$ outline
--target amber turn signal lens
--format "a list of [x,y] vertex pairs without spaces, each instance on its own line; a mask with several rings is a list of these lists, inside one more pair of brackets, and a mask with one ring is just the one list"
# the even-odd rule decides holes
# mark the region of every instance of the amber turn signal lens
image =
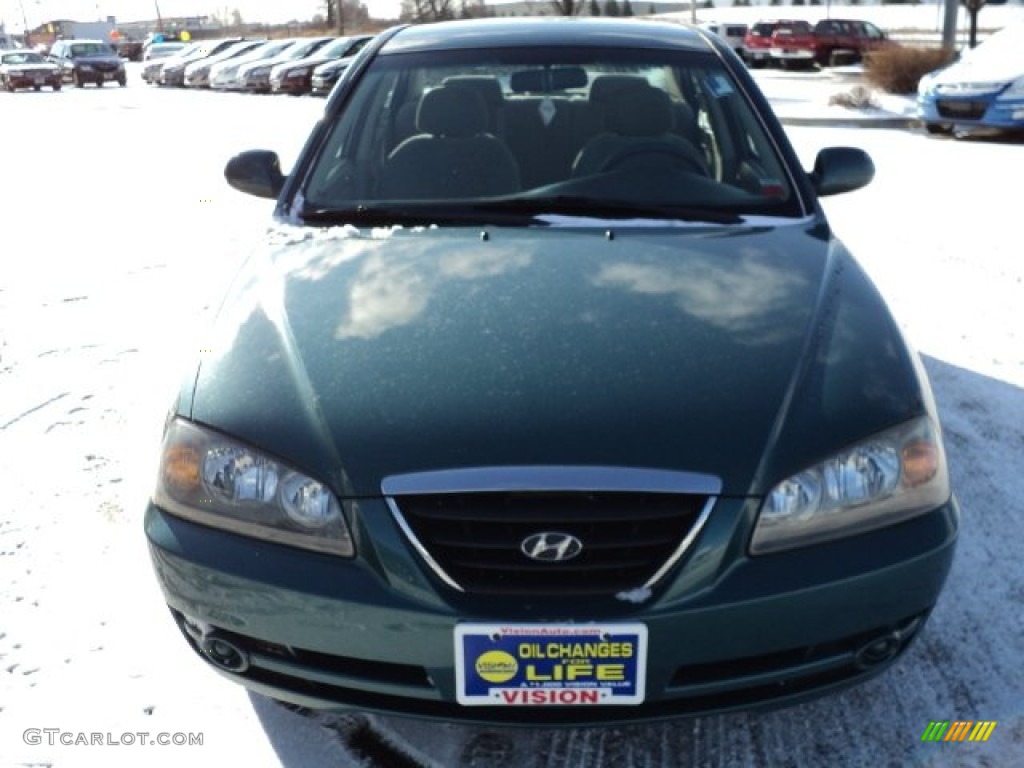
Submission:
[[938,471],[940,460],[937,447],[933,442],[926,440],[914,440],[903,446],[901,457],[903,470],[904,484],[908,487],[915,487],[923,484],[933,479]]
[[162,465],[165,483],[170,487],[180,492],[191,492],[199,489],[200,479],[200,457],[199,452],[190,446],[178,445],[172,445],[165,448]]

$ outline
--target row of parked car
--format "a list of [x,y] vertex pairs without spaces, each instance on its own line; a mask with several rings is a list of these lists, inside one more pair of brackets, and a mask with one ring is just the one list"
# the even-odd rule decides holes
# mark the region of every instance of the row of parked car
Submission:
[[761,66],[772,64],[787,68],[834,65],[858,62],[867,51],[894,44],[892,40],[876,25],[860,20],[829,18],[813,24],[807,21],[781,19],[760,21],[750,26],[740,23],[710,23],[703,26],[727,41],[749,66]]
[[45,54],[33,49],[12,49],[0,51],[0,86],[9,91],[31,88],[37,91],[46,86],[58,91],[66,82],[81,88],[90,83],[101,86],[108,82],[116,82],[123,87],[127,82],[124,62],[108,44],[99,40],[76,40],[56,41]]
[[267,40],[235,37],[201,41],[186,45],[167,56],[149,60],[143,67],[142,78],[152,85],[204,88],[264,93],[277,92],[300,95],[306,93],[327,94],[351,60],[373,36],[367,35],[340,37],[308,37]]

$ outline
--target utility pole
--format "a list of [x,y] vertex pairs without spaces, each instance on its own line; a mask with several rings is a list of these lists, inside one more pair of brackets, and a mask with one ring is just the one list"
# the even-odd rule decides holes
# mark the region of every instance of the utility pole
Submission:
[[24,48],[30,48],[30,31],[24,6],[23,0],[19,0],[19,6],[22,14],[24,31]]
[[157,0],[154,0],[154,2],[157,18],[157,31],[163,33],[163,24],[158,2]]
[[954,51],[956,42],[956,30],[958,10],[959,7],[958,0],[945,0],[945,10],[942,34],[942,47],[948,51]]
[[337,11],[336,15],[337,21],[337,32],[338,36],[344,36],[345,32],[344,27],[344,0],[337,0]]

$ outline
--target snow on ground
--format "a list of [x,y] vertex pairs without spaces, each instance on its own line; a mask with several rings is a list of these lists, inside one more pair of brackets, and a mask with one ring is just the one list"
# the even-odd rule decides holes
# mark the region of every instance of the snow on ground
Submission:
[[[824,201],[832,223],[878,283],[901,323],[924,355],[943,415],[953,478],[965,514],[961,543],[946,591],[921,638],[897,666],[874,681],[836,696],[772,713],[723,716],[641,727],[571,730],[479,728],[382,717],[307,715],[291,711],[220,679],[186,649],[162,603],[144,546],[140,515],[152,481],[159,429],[182,364],[199,345],[200,330],[246,247],[267,223],[272,204],[235,193],[221,179],[227,156],[247,147],[276,148],[289,168],[323,102],[149,89],[134,79],[130,88],[0,95],[4,158],[0,197],[0,330],[7,343],[0,366],[0,474],[5,490],[0,509],[0,765],[107,766],[449,766],[546,768],[670,766],[1004,766],[1024,764],[1024,586],[1017,533],[1023,504],[1024,402],[1024,267],[1014,229],[1019,206],[1009,181],[1024,176],[1024,153],[1012,142],[933,139],[916,130],[788,129],[807,168],[821,146],[852,143],[870,151],[879,170],[869,188]],[[767,73],[757,75],[779,111],[828,114],[827,95],[841,83],[817,76],[794,80]],[[922,731],[932,719],[998,720],[987,744],[921,744]],[[50,745],[44,728],[123,742],[125,733],[143,744]],[[159,734],[203,734],[203,745],[149,746]]]

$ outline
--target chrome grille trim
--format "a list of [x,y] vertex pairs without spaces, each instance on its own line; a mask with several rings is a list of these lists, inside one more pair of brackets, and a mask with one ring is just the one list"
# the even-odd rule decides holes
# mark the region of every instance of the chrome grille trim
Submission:
[[651,588],[661,580],[683,556],[693,543],[708,519],[716,501],[717,496],[709,496],[697,520],[679,546],[657,572],[644,584],[642,588]]
[[603,466],[515,466],[481,467],[421,472],[390,476],[383,479],[381,485],[383,494],[388,497],[397,495],[490,492],[535,491],[672,493],[717,496],[721,491],[721,479],[711,475],[669,470]]
[[398,508],[395,499],[386,495],[385,500],[394,518],[402,531],[411,543],[416,551],[424,560],[428,566],[435,574],[440,579],[447,585],[460,592],[465,592],[462,586],[455,582],[434,559],[420,541],[406,521]]
[[721,479],[710,475],[666,470],[613,467],[576,466],[513,466],[509,467],[485,467],[413,473],[383,478],[381,485],[385,500],[398,526],[427,566],[442,583],[463,594],[468,590],[448,573],[431,553],[406,519],[400,504],[402,496],[461,495],[507,493],[635,493],[706,497],[699,512],[683,538],[656,570],[639,588],[652,588],[676,565],[691,547],[708,520],[721,488]]

